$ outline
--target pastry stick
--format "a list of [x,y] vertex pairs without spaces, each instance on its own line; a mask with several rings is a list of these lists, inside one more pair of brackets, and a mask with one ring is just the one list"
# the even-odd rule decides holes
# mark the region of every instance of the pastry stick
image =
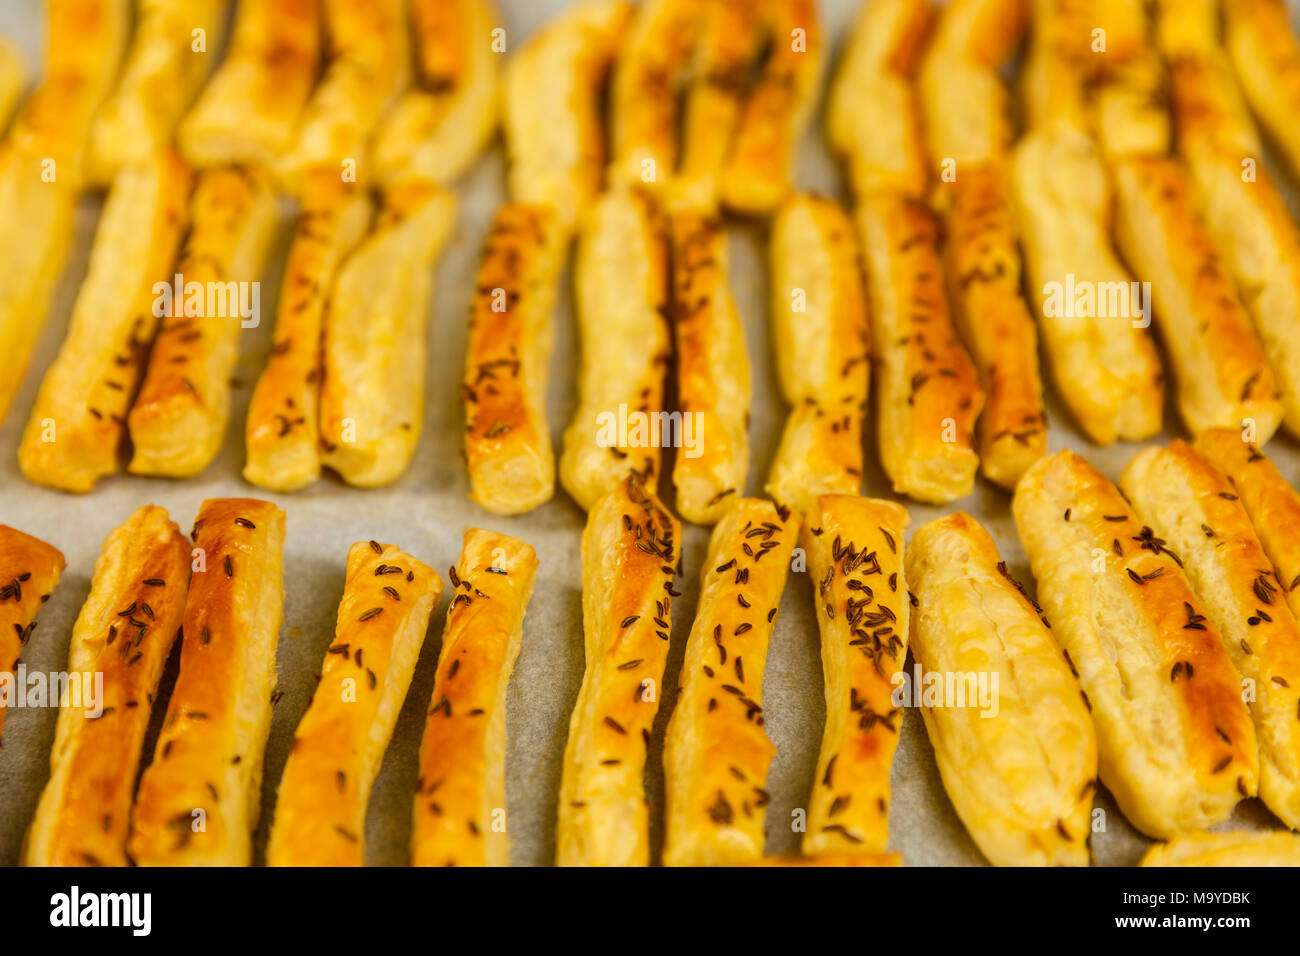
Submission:
[[241,164],[271,168],[291,144],[296,126],[313,88],[321,51],[321,0],[261,0],[239,3],[228,51],[177,130],[178,146],[188,161],[200,167]]
[[420,752],[420,777],[415,796],[411,862],[417,866],[509,865],[509,841],[506,825],[506,693],[520,648],[525,611],[533,589],[538,560],[533,548],[517,538],[480,529],[466,531],[459,563],[450,573],[453,597],[443,635],[437,673]]
[[22,94],[27,80],[25,59],[16,44],[7,38],[0,38],[0,131],[7,127]]
[[878,365],[876,396],[881,461],[895,491],[923,502],[940,503],[956,500],[972,490],[979,459],[972,446],[973,431],[984,402],[975,367],[955,331],[944,286],[938,222],[925,203],[892,192],[873,194],[858,207],[858,228],[865,251],[875,360]]
[[348,552],[346,583],[339,607],[335,638],[325,655],[321,678],[307,711],[297,729],[280,784],[267,851],[268,866],[361,866],[364,862],[365,819],[371,788],[405,697],[434,607],[444,587],[434,570],[394,546],[371,541],[353,544]]
[[[41,540],[5,525],[0,525],[0,632],[0,674],[15,672],[22,652],[37,625],[35,618],[41,607],[49,598],[66,566],[66,561],[59,550]],[[2,736],[7,708],[0,706],[0,732]]]
[[181,623],[191,565],[190,545],[163,508],[146,504],[107,537],[94,571],[89,594],[72,631],[68,667],[69,673],[102,675],[102,693],[92,709],[84,694],[79,701],[66,687],[60,706],[48,779],[24,843],[23,864],[31,866],[125,866],[130,812],[136,777],[155,692]]
[[508,164],[508,192],[513,201],[552,206],[560,226],[567,232],[574,228],[580,210],[591,204],[601,189],[605,164],[604,125],[602,115],[602,87],[633,6],[625,0],[580,0],[540,28],[510,57],[504,69],[503,123]]
[[449,185],[471,166],[495,131],[498,119],[498,65],[505,47],[496,48],[500,19],[491,0],[416,0],[410,5],[417,57],[417,88],[403,94],[380,126],[372,149],[377,178],[383,185],[414,177]]
[[1300,494],[1282,475],[1270,459],[1252,442],[1245,440],[1242,430],[1224,428],[1206,430],[1196,440],[1196,449],[1228,478],[1235,493],[1251,518],[1255,532],[1276,573],[1276,581],[1293,615],[1300,621],[1300,536],[1295,532],[1300,526]]
[[807,556],[819,626],[826,701],[826,720],[802,843],[803,855],[885,852],[889,836],[890,771],[903,715],[893,702],[894,674],[903,668],[907,653],[910,604],[904,569],[904,530],[909,516],[901,505],[885,500],[843,495],[824,495],[804,517],[802,543]]
[[1224,0],[1223,9],[1226,31],[1226,46],[1246,98],[1251,108],[1282,154],[1293,174],[1300,175],[1300,129],[1295,121],[1300,109],[1300,42],[1290,24],[1287,5],[1281,0]]
[[768,647],[800,522],[789,510],[759,498],[736,499],[713,530],[701,576],[699,603],[686,649],[676,705],[668,725],[664,747],[666,798],[664,863],[670,866],[739,865],[758,861],[763,855],[767,775],[775,749],[763,728],[762,685]]
[[161,313],[155,284],[169,276],[186,224],[192,174],[177,154],[167,149],[143,164],[124,167],[116,177],[97,230],[87,274],[78,293],[64,342],[55,360],[46,371],[18,451],[19,466],[29,481],[66,491],[89,492],[100,478],[117,472],[119,449],[126,432],[126,416],[140,382]]
[[769,40],[769,51],[753,89],[749,92],[721,182],[723,199],[729,210],[752,216],[769,215],[792,188],[797,146],[816,105],[824,63],[824,45],[815,0],[768,0],[760,6]]
[[176,127],[220,53],[230,6],[229,0],[141,0],[135,30],[120,78],[91,127],[88,167],[93,179],[108,183],[124,165],[149,161],[158,151],[170,147]]
[[1065,450],[1037,461],[1020,481],[1011,508],[1037,584],[1037,592],[1063,649],[1069,654],[1089,704],[1097,734],[1100,776],[1128,820],[1140,831],[1158,838],[1207,827],[1228,817],[1239,799],[1255,795],[1258,780],[1257,741],[1237,676],[1219,634],[1165,542],[1138,521],[1117,488],[1078,455]]
[[1097,739],[1078,684],[1040,611],[1009,573],[989,533],[969,515],[960,512],[921,526],[907,546],[907,582],[916,599],[910,643],[918,674],[955,675],[958,698],[920,708],[945,788],[967,830],[988,859],[1000,866],[1088,865],[1097,761]]
[[454,195],[431,184],[415,181],[390,189],[374,229],[348,259],[340,270],[325,314],[323,368],[320,409],[322,461],[355,487],[372,487],[394,481],[408,466],[422,427],[426,353],[427,308],[432,292],[432,266],[454,226],[456,203]]
[[[1138,514],[1179,554],[1189,579],[1203,603],[1205,615],[1223,639],[1227,653],[1243,681],[1243,697],[1249,701],[1259,747],[1259,795],[1267,807],[1292,828],[1300,827],[1300,626],[1286,604],[1278,581],[1245,509],[1226,478],[1207,459],[1184,442],[1176,439],[1168,448],[1145,448],[1127,466],[1119,484]],[[1188,612],[1190,626],[1198,624]]]
[[[651,489],[658,484],[661,448],[650,429],[670,420],[663,415],[664,376],[670,360],[669,330],[666,322],[668,251],[662,223],[648,199],[638,192],[613,188],[600,196],[584,221],[574,265],[575,309],[579,332],[578,408],[564,434],[558,473],[565,489],[586,511],[632,473]],[[626,413],[627,429],[619,431],[619,409]]]
[[791,194],[777,209],[771,229],[771,307],[778,372],[783,396],[791,407],[765,489],[775,500],[802,513],[813,507],[820,494],[857,494],[863,469],[862,422],[868,400],[870,336],[858,249],[851,220],[834,201],[809,194]]
[[531,510],[553,497],[555,465],[546,415],[547,374],[553,340],[551,316],[566,246],[549,207],[509,203],[499,209],[486,242],[475,285],[463,388],[467,422],[466,457],[471,485],[470,498],[493,514],[518,514]]
[[205,499],[191,533],[195,554],[203,556],[192,577],[184,611],[180,667],[150,765],[144,771],[136,797],[128,849],[137,866],[249,866],[252,860],[252,835],[260,808],[263,753],[270,729],[276,673],[276,652],[284,599],[282,576],[285,513],[272,503],[254,498]]
[[673,249],[673,315],[678,377],[678,396],[681,409],[680,440],[673,471],[678,509],[689,522],[712,524],[727,510],[729,496],[743,494],[749,461],[748,431],[751,395],[751,373],[742,324],[729,286],[727,234],[719,220],[711,215],[687,212],[672,217]]
[[1141,859],[1139,866],[1146,867],[1186,866],[1191,867],[1300,867],[1300,835],[1282,832],[1236,832],[1210,833],[1181,834],[1168,842],[1152,846]]
[[265,172],[239,167],[224,167],[204,171],[199,177],[191,203],[191,230],[175,268],[169,309],[165,309],[142,384],[128,418],[134,452],[128,469],[135,474],[182,477],[198,474],[214,459],[223,442],[229,417],[230,381],[238,358],[240,330],[260,322],[260,296],[254,298],[277,216],[275,197]]
[[669,646],[674,575],[679,558],[680,524],[632,475],[590,509],[582,541],[583,619],[586,666],[582,684],[571,718],[560,787],[557,837],[557,864],[564,866],[646,866],[649,861],[649,810],[643,786],[643,774]]
[[321,384],[323,319],[333,282],[346,256],[366,234],[372,215],[372,205],[364,190],[342,181],[336,172],[322,167],[304,178],[302,206],[295,228],[277,308],[276,330],[268,362],[253,391],[245,426],[247,457],[243,477],[257,486],[278,491],[296,491],[315,481],[320,474],[319,407]]
[[1231,279],[1194,207],[1186,172],[1178,159],[1153,155],[1122,159],[1112,168],[1117,196],[1116,236],[1119,248],[1136,272],[1150,282],[1155,319],[1173,370],[1181,417],[1193,435],[1213,426],[1231,426],[1251,422],[1261,443],[1266,442],[1279,427],[1282,411],[1270,366]]
[[328,62],[324,74],[303,111],[289,152],[279,158],[276,168],[282,182],[295,195],[301,187],[301,177],[315,166],[327,166],[355,181],[369,182],[368,157],[369,139],[388,108],[409,83],[411,70],[406,5],[400,0],[321,0],[328,41]]

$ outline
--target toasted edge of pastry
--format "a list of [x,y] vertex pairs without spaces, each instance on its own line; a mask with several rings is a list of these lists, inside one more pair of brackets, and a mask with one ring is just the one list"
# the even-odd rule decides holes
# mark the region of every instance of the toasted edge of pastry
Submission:
[[1283,832],[1206,832],[1180,835],[1167,842],[1153,845],[1141,859],[1139,866],[1146,867],[1186,866],[1191,867],[1291,867],[1300,866],[1300,835]]
[[[36,628],[36,616],[55,588],[66,565],[65,557],[57,548],[35,537],[5,525],[0,525],[0,633],[0,673],[13,673],[16,669],[23,650]],[[7,707],[0,707],[0,734],[2,736]],[[4,739],[0,735],[0,748]]]

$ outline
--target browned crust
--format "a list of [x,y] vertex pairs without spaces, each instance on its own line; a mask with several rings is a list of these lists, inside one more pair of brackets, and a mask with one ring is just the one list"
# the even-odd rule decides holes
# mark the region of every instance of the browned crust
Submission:
[[[36,627],[35,617],[54,589],[67,563],[59,550],[43,541],[6,525],[0,525],[0,671],[12,672],[17,666],[23,649],[30,640]],[[2,734],[7,707],[0,707],[0,734]]]

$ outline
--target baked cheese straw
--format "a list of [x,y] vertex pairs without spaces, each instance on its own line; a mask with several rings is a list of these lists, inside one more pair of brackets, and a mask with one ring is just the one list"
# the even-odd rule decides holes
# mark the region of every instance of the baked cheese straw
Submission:
[[1097,731],[1100,777],[1126,817],[1141,832],[1160,838],[1207,827],[1228,817],[1239,800],[1257,793],[1258,745],[1236,672],[1219,636],[1174,555],[1149,527],[1141,526],[1117,488],[1078,455],[1064,450],[1036,462],[1018,484],[1011,508],[1038,587],[1037,594],[1079,676]]
[[583,622],[586,665],[582,685],[571,717],[558,803],[557,864],[564,866],[644,866],[649,864],[649,810],[642,780],[668,652],[675,569],[679,559],[680,524],[632,475],[590,509],[582,540]]
[[717,217],[692,211],[672,216],[673,303],[672,308],[676,346],[678,398],[681,410],[680,447],[675,457],[673,475],[678,510],[689,522],[714,524],[729,507],[728,496],[743,494],[748,469],[751,372],[742,323],[729,286],[727,234]]
[[192,175],[176,153],[166,149],[146,163],[124,167],[115,179],[96,232],[87,274],[79,290],[63,345],[45,374],[17,453],[23,476],[38,484],[71,492],[89,492],[100,478],[115,473],[130,406],[140,382],[160,317],[155,284],[169,276],[186,226]]
[[334,280],[344,259],[366,234],[374,211],[365,191],[342,180],[333,169],[319,168],[305,176],[300,210],[278,300],[275,334],[267,365],[254,388],[245,425],[247,457],[242,476],[255,485],[277,491],[297,491],[315,481],[320,475],[319,423],[323,318]]
[[191,203],[191,229],[175,269],[169,308],[164,312],[140,391],[127,418],[134,452],[128,468],[134,474],[185,477],[200,473],[216,456],[224,440],[230,407],[230,381],[238,358],[240,333],[246,323],[259,321],[257,300],[242,290],[257,287],[277,220],[276,199],[267,175],[261,170],[222,166],[200,173]]
[[411,680],[433,609],[443,589],[443,582],[431,568],[394,546],[371,541],[354,543],[348,551],[346,580],[338,614],[335,638],[325,655],[321,677],[310,704],[297,729],[280,783],[267,851],[268,866],[363,866],[365,823],[370,792]]
[[777,365],[782,394],[791,407],[766,486],[769,496],[802,514],[813,507],[820,494],[857,494],[863,471],[862,422],[868,401],[870,336],[858,249],[851,220],[834,201],[809,194],[792,194],[779,205],[770,228],[771,308]]
[[[37,624],[35,617],[55,588],[66,565],[64,557],[59,550],[43,541],[6,525],[0,525],[0,633],[0,673],[15,673],[24,646],[29,642]],[[0,706],[0,732],[2,736],[7,708]],[[0,735],[0,747],[4,741]]]
[[508,166],[508,192],[513,201],[552,206],[561,228],[568,232],[574,228],[580,211],[590,205],[600,191],[606,162],[602,88],[633,6],[625,0],[579,0],[534,33],[504,66],[503,122]]
[[972,445],[975,424],[985,401],[971,357],[957,337],[949,309],[939,248],[939,223],[924,203],[890,191],[867,196],[858,206],[858,227],[865,254],[876,374],[876,398],[881,462],[895,492],[926,502],[943,504],[971,492],[979,462]]
[[761,860],[765,841],[764,824],[769,797],[765,788],[770,763],[776,749],[763,730],[762,685],[768,646],[789,568],[799,522],[788,510],[760,498],[737,498],[713,530],[701,576],[700,598],[686,650],[676,705],[667,727],[664,748],[666,798],[664,864],[671,866],[741,865]]
[[12,116],[22,94],[27,81],[25,60],[17,45],[7,38],[0,38],[0,130],[5,129]]
[[102,675],[102,694],[97,701],[77,700],[66,687],[61,701],[50,765],[51,771],[23,845],[24,866],[125,866],[130,812],[142,749],[159,680],[181,625],[191,564],[190,544],[161,507],[146,504],[107,537],[95,566],[88,597],[73,628],[69,652],[69,673]]
[[1295,532],[1300,526],[1300,493],[1284,478],[1270,459],[1261,452],[1255,444],[1245,441],[1241,430],[1226,428],[1207,430],[1197,437],[1195,447],[1228,478],[1233,489],[1250,517],[1256,534],[1276,574],[1276,580],[1294,617],[1300,621],[1300,536]]
[[770,214],[792,188],[797,146],[816,105],[824,64],[824,44],[815,0],[768,0],[759,6],[770,42],[768,54],[753,89],[748,94],[721,182],[723,201],[731,211],[758,217]]
[[1281,0],[1223,0],[1226,46],[1247,101],[1294,174],[1300,177],[1300,129],[1295,119],[1300,113],[1300,42],[1290,25],[1287,5]]
[[[1259,746],[1259,796],[1268,808],[1292,829],[1300,827],[1300,626],[1285,603],[1277,579],[1247,513],[1227,478],[1191,446],[1177,439],[1168,448],[1146,448],[1129,463],[1119,484],[1138,514],[1179,554],[1189,579],[1204,604],[1206,617],[1221,635],[1232,664],[1243,679],[1243,695],[1249,702]],[[1189,610],[1187,628],[1203,626]]]
[[826,720],[802,844],[803,855],[885,852],[889,837],[890,770],[904,713],[893,704],[894,675],[903,668],[907,654],[910,602],[904,567],[904,530],[909,517],[902,505],[886,500],[843,495],[824,495],[804,517],[801,542],[807,556],[820,634],[826,705]]
[[498,211],[485,245],[476,280],[462,390],[467,419],[466,458],[471,486],[470,498],[490,513],[508,515],[528,512],[553,497],[555,465],[546,413],[548,369],[553,341],[552,312],[567,245],[557,229],[550,207],[508,203]]
[[458,567],[452,567],[450,578],[454,593],[443,635],[437,673],[420,752],[420,776],[414,800],[411,861],[417,866],[509,865],[505,774],[507,717],[506,694],[520,646],[525,611],[533,589],[538,562],[533,548],[517,538],[476,528],[466,532]]
[[135,801],[128,850],[132,861],[143,866],[251,866],[252,836],[260,808],[263,754],[270,729],[276,673],[276,652],[284,602],[283,577],[284,512],[271,502],[245,498],[206,499],[199,510],[192,535],[194,550],[203,554],[203,567],[192,575],[184,612],[180,668],[150,764],[144,772]]
[[315,83],[321,52],[321,0],[259,0],[239,3],[228,51],[177,130],[178,147],[189,162],[199,167],[239,164],[271,168],[292,143],[297,124]]
[[[663,225],[647,197],[637,192],[617,188],[602,193],[585,218],[578,242],[574,271],[575,310],[579,336],[578,406],[564,436],[558,474],[566,490],[585,511],[634,473],[647,487],[656,487],[660,471],[660,445],[650,430],[663,422],[664,377],[672,355],[666,318],[668,251]],[[620,408],[627,413],[627,434],[620,434],[617,419]]]
[[[916,665],[926,673],[958,675],[957,700],[942,701],[945,706],[920,708],[945,788],[967,830],[986,857],[998,866],[1088,865],[1092,807],[1097,769],[1097,742],[1091,719],[1075,677],[1039,610],[1008,571],[987,531],[969,515],[959,512],[920,527],[907,546],[907,582],[918,603],[912,616],[911,649]],[[974,679],[988,677],[992,699],[978,698]]]
[[432,267],[454,226],[456,203],[454,195],[432,184],[414,181],[390,189],[372,232],[345,262],[335,282],[324,319],[323,379],[320,402],[322,461],[352,486],[373,487],[393,481],[408,467],[423,423],[428,303],[432,294]]
[[324,74],[304,109],[288,153],[278,158],[276,168],[280,179],[295,196],[300,188],[302,174],[318,166],[330,166],[352,181],[370,182],[368,143],[381,118],[410,81],[411,68],[406,4],[401,0],[321,0],[328,42],[328,61]]
[[820,854],[814,857],[782,856],[768,856],[744,865],[759,867],[898,867],[903,865],[902,856],[897,853],[868,854],[864,853],[844,853],[842,854]]
[[108,183],[124,165],[147,162],[159,151],[170,147],[178,124],[219,55],[231,5],[229,0],[140,0],[135,30],[120,78],[91,127],[88,169],[93,179]]
[[1210,833],[1184,834],[1167,842],[1152,846],[1141,859],[1139,866],[1146,867],[1259,867],[1300,866],[1300,835],[1282,832],[1242,832]]

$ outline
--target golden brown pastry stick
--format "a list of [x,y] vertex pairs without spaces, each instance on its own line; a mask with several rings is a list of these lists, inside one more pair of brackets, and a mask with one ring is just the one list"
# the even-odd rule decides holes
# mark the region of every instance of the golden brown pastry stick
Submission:
[[[59,550],[43,541],[6,525],[0,525],[0,639],[0,673],[15,673],[23,649],[29,641],[37,625],[35,618],[41,607],[49,598],[66,566],[66,561]],[[2,736],[7,707],[0,707],[0,732]]]
[[466,458],[471,486],[470,498],[490,513],[506,515],[528,512],[553,497],[555,465],[546,413],[548,367],[554,338],[551,317],[567,244],[549,207],[508,203],[498,210],[484,248],[476,279],[462,391],[467,419]]
[[379,182],[389,184],[409,178],[420,178],[449,185],[470,167],[495,132],[499,114],[498,65],[504,54],[504,31],[492,0],[414,0],[410,7],[417,57],[417,88],[404,93],[380,125],[375,138],[373,158]]
[[61,701],[50,765],[51,771],[23,845],[23,864],[33,866],[125,866],[130,812],[141,752],[158,683],[181,624],[191,564],[189,544],[163,508],[146,504],[107,537],[94,571],[89,594],[74,626],[69,652],[68,672],[77,674],[102,673],[102,692],[93,711],[67,691]]
[[[1257,741],[1237,676],[1220,638],[1174,556],[1152,530],[1141,525],[1116,487],[1074,452],[1062,451],[1038,461],[1019,482],[1011,509],[1037,583],[1037,594],[1055,628],[1055,634],[1079,674],[1097,732],[1100,776],[1128,820],[1143,833],[1163,837],[1206,827],[1227,818],[1240,798],[1255,795],[1258,780]],[[1204,624],[1204,629],[1185,627],[1191,621]]]
[[323,320],[329,296],[342,262],[367,232],[374,209],[365,191],[342,181],[335,171],[322,167],[305,177],[301,207],[279,295],[275,335],[268,362],[253,391],[245,427],[247,456],[242,476],[255,485],[277,491],[296,491],[314,482],[320,474],[319,407],[321,385]]
[[1257,867],[1300,866],[1300,835],[1282,832],[1208,832],[1181,835],[1167,842],[1151,846],[1138,865],[1145,867],[1189,866],[1194,867]]
[[851,220],[834,201],[809,194],[793,194],[784,200],[774,216],[770,240],[771,274],[771,309],[777,366],[783,396],[791,408],[765,489],[775,500],[803,514],[824,493],[857,494],[863,469],[862,420],[868,403],[870,335],[858,248]]
[[188,219],[188,203],[193,177],[177,153],[167,149],[143,164],[125,166],[116,177],[96,233],[87,274],[79,290],[65,339],[56,358],[46,371],[17,454],[23,476],[36,483],[66,491],[89,492],[101,477],[117,473],[119,452],[126,430],[126,416],[141,380],[161,314],[155,284],[169,277]]
[[[657,487],[660,469],[660,444],[651,432],[652,425],[662,431],[664,379],[671,352],[666,318],[668,254],[664,225],[647,197],[639,193],[616,188],[603,193],[584,220],[574,265],[575,309],[579,333],[578,408],[565,432],[558,473],[566,490],[586,511],[632,473],[648,487]],[[620,427],[620,414],[624,415],[626,428]]]
[[348,551],[346,583],[339,607],[335,638],[325,656],[321,679],[307,711],[297,729],[279,787],[267,852],[268,866],[359,866],[364,864],[365,819],[371,788],[405,697],[433,610],[443,588],[443,582],[431,568],[394,546],[371,541],[354,543]]
[[668,653],[675,568],[679,559],[680,524],[632,475],[590,509],[582,540],[583,620],[586,665],[582,685],[571,717],[563,764],[556,838],[559,866],[646,866],[649,861],[649,811],[643,784],[645,761]]
[[189,113],[182,119],[177,132],[178,146],[188,161],[200,167],[240,164],[271,168],[292,143],[294,131],[314,85],[322,47],[320,0],[259,0],[239,3],[228,50]]
[[137,866],[249,866],[252,860],[252,835],[260,810],[263,753],[270,730],[276,674],[276,651],[283,614],[283,549],[286,515],[275,504],[255,498],[206,499],[200,508],[192,531],[193,550],[203,561],[192,576],[184,611],[180,668],[150,765],[144,771],[135,801],[128,851]]
[[762,685],[768,647],[796,540],[799,518],[763,498],[737,498],[713,530],[701,574],[701,593],[686,651],[676,705],[668,725],[664,747],[666,798],[664,864],[671,866],[739,865],[758,861],[763,855],[767,775],[775,749],[763,728]]
[[432,292],[432,266],[454,227],[456,196],[432,184],[414,181],[390,189],[372,232],[343,264],[333,289],[324,320],[323,379],[320,404],[322,463],[334,469],[350,484],[361,487],[379,486],[396,479],[408,465],[422,427],[426,353],[427,308]]
[[921,526],[907,545],[907,582],[918,603],[912,617],[910,645],[920,683],[911,684],[914,696],[926,692],[928,675],[954,676],[958,697],[920,708],[945,788],[962,822],[988,860],[999,866],[1088,865],[1097,762],[1097,738],[1077,681],[1040,611],[1011,576],[988,532],[971,516],[960,512]]
[[[1249,702],[1259,746],[1259,795],[1267,807],[1292,829],[1300,825],[1300,627],[1284,600],[1274,573],[1247,513],[1226,477],[1192,447],[1177,439],[1168,448],[1145,448],[1127,465],[1119,484],[1139,515],[1179,554],[1189,579],[1204,604],[1205,615],[1220,634],[1233,665],[1243,679],[1242,696]],[[1187,627],[1195,625],[1189,610]]]
[[802,843],[803,855],[885,852],[889,837],[890,771],[903,715],[893,702],[894,674],[903,667],[907,654],[910,604],[904,569],[904,530],[909,517],[902,505],[885,500],[826,494],[804,518],[802,538],[817,611],[826,699],[826,720]]
[[204,171],[199,177],[191,203],[191,230],[178,261],[163,316],[143,381],[128,418],[134,452],[128,469],[134,474],[185,477],[200,473],[216,456],[224,440],[230,407],[230,381],[237,361],[241,329],[260,322],[260,277],[276,221],[276,200],[267,176],[261,171],[239,167],[223,167]]
[[27,83],[25,58],[17,45],[7,38],[0,38],[0,129],[6,129]]
[[1224,0],[1222,6],[1226,29],[1226,46],[1248,102],[1273,141],[1280,150],[1294,175],[1300,175],[1300,129],[1295,120],[1300,113],[1300,41],[1289,22],[1287,5],[1281,0]]
[[533,588],[538,562],[533,548],[521,540],[499,533],[475,528],[466,532],[458,566],[449,571],[453,594],[443,635],[435,683],[420,752],[420,777],[415,794],[411,862],[417,866],[508,866],[510,850],[506,814],[506,692],[520,648],[524,616]]
[[1300,621],[1300,526],[1300,494],[1282,475],[1270,459],[1237,428],[1208,429],[1196,438],[1196,446],[1229,480],[1251,519],[1255,532],[1277,575],[1276,579],[1294,616]]

